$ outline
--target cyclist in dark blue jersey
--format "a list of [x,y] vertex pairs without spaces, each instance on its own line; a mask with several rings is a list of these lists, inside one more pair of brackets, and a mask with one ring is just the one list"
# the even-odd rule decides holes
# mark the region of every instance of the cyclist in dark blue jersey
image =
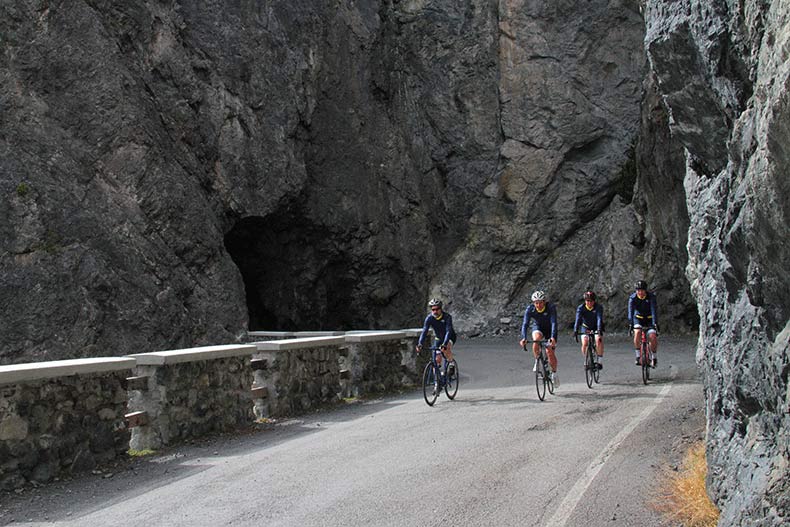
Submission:
[[[439,298],[434,298],[429,301],[429,307],[431,312],[425,319],[421,335],[420,335],[416,349],[418,353],[422,350],[422,346],[425,339],[427,337],[428,331],[432,329],[435,337],[438,341],[448,360],[452,362],[453,358],[452,347],[456,340],[456,334],[453,327],[452,316],[448,313],[443,311],[443,303]],[[438,355],[437,360],[441,366],[441,355]]]
[[603,334],[604,329],[603,322],[603,307],[596,302],[596,296],[593,291],[589,290],[584,293],[584,302],[577,307],[574,328],[574,333],[581,337],[581,352],[583,356],[585,355],[588,336],[581,330],[585,329],[599,332],[595,337],[595,346],[597,357],[597,368],[600,370],[604,368],[602,362],[604,353]]
[[527,331],[531,332],[533,343],[532,350],[536,360],[540,353],[540,346],[538,342],[548,337],[547,354],[552,372],[554,386],[559,387],[558,366],[556,357],[557,327],[557,319],[556,308],[553,304],[546,301],[546,294],[540,290],[536,290],[531,297],[532,303],[526,308],[522,324],[520,344],[522,348],[526,345]]
[[647,282],[643,280],[638,280],[635,285],[635,292],[630,295],[628,303],[628,317],[629,323],[634,333],[634,344],[636,359],[636,364],[640,366],[639,350],[641,343],[642,331],[647,331],[647,338],[652,356],[652,365],[654,368],[657,364],[657,359],[656,355],[658,346],[657,329],[658,329],[657,314],[657,303],[655,294],[647,290]]

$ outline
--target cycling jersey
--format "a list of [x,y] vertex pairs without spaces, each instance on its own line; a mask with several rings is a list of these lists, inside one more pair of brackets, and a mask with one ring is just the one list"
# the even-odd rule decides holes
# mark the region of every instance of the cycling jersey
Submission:
[[[540,331],[545,336],[550,334],[550,338],[557,339],[557,321],[556,308],[553,303],[546,302],[543,311],[539,312],[535,306],[531,304],[526,308],[522,325],[521,334],[523,339],[527,339],[527,327],[530,326],[533,331]],[[532,322],[530,325],[530,319]]]
[[576,317],[574,327],[574,332],[579,334],[581,327],[583,327],[592,331],[598,330],[603,331],[603,306],[596,302],[592,309],[588,309],[585,303],[578,306],[576,312]]
[[423,329],[417,344],[422,345],[425,338],[429,330],[432,329],[436,338],[441,342],[441,345],[446,345],[448,341],[452,341],[454,343],[456,340],[456,334],[453,328],[452,321],[452,316],[446,312],[442,312],[441,317],[437,318],[430,314],[425,318]]
[[654,293],[648,292],[644,299],[640,299],[635,292],[630,295],[628,303],[628,317],[629,323],[633,326],[638,325],[644,327],[657,325],[657,308],[656,297]]

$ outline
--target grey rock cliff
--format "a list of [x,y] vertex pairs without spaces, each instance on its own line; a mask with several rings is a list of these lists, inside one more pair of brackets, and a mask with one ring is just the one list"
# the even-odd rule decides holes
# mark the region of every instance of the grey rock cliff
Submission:
[[685,262],[681,241],[671,231],[685,232],[685,214],[662,221],[646,185],[654,152],[638,139],[645,59],[641,46],[643,24],[635,2],[533,3],[475,0],[449,4],[415,0],[357,5],[329,2],[275,2],[264,5],[162,4],[80,1],[68,9],[45,2],[5,2],[2,7],[2,135],[0,139],[1,361],[120,354],[236,340],[246,327],[273,329],[333,329],[416,325],[428,294],[443,294],[466,332],[494,330],[501,315],[520,314],[532,287],[545,287],[560,305],[565,327],[584,287],[598,288],[619,326],[625,314],[625,296],[636,278],[648,278],[658,288],[668,328],[686,329],[695,323],[687,282],[676,278]]
[[786,525],[790,518],[790,392],[788,386],[790,335],[790,281],[787,274],[790,233],[790,191],[788,146],[790,139],[790,2],[648,2],[646,43],[652,67],[672,118],[671,129],[686,149],[687,167],[685,182],[690,219],[688,276],[698,302],[701,321],[698,358],[705,376],[708,428],[709,490],[722,511],[720,525]]

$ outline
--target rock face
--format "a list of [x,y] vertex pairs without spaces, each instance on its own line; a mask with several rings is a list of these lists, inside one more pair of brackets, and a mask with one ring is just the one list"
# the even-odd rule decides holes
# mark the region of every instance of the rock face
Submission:
[[533,287],[543,287],[558,302],[565,327],[584,287],[598,289],[617,330],[624,324],[625,298],[635,278],[647,278],[658,291],[666,329],[694,328],[697,319],[684,277],[686,216],[678,177],[668,186],[658,182],[673,148],[639,136],[666,119],[655,102],[640,110],[646,65],[642,50],[643,22],[635,2],[544,2],[473,0],[452,3],[384,0],[359,6],[333,2],[270,2],[265,5],[161,4],[79,1],[67,9],[44,2],[11,1],[0,6],[2,131],[0,141],[0,362],[119,354],[234,341],[247,329],[341,329],[417,325],[429,294],[443,294],[463,331],[495,330],[503,316],[517,320]]
[[707,2],[683,1],[679,2],[648,2],[646,42],[651,64],[672,120],[672,134],[686,147],[687,169],[685,183],[690,220],[688,273],[701,318],[698,358],[705,376],[708,428],[709,489],[722,511],[720,525],[786,525],[790,518],[790,393],[788,386],[790,335],[790,283],[787,272],[790,255],[790,181],[787,176],[790,169],[790,1]]

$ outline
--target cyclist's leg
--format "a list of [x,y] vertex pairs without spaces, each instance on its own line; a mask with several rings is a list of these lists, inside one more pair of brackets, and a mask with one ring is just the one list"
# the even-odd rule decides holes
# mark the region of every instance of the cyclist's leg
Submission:
[[[557,362],[555,352],[555,347],[547,343],[546,351],[550,366],[552,371],[555,372],[557,371]],[[541,327],[537,328],[542,332],[543,335],[550,335],[551,329],[550,327]]]
[[599,334],[595,336],[596,346],[596,352],[598,357],[603,357],[604,353],[604,347],[603,336]]
[[546,349],[549,362],[551,368],[553,372],[557,372],[558,368],[557,358],[555,353],[556,347],[549,344]]
[[657,362],[657,353],[658,343],[656,330],[652,327],[648,332],[647,336],[648,340],[649,347],[651,351],[652,359],[652,366],[656,366]]
[[533,343],[532,348],[535,359],[539,358],[538,357],[540,352],[540,348],[539,341],[543,340],[543,334],[540,330],[533,328],[532,333],[532,337]]
[[586,334],[581,334],[580,336],[581,348],[581,353],[584,358],[586,355],[587,339],[590,337]]
[[[435,361],[436,365],[440,367],[442,363],[442,354],[436,351],[435,356]],[[440,345],[440,341],[436,338],[434,341],[434,346],[438,346]]]
[[445,357],[446,355],[448,361],[450,361],[454,360],[454,357],[452,352],[453,342],[452,340],[448,340],[448,341],[445,348]]
[[658,343],[657,334],[655,329],[649,329],[647,336],[651,351],[655,354],[658,348]]

